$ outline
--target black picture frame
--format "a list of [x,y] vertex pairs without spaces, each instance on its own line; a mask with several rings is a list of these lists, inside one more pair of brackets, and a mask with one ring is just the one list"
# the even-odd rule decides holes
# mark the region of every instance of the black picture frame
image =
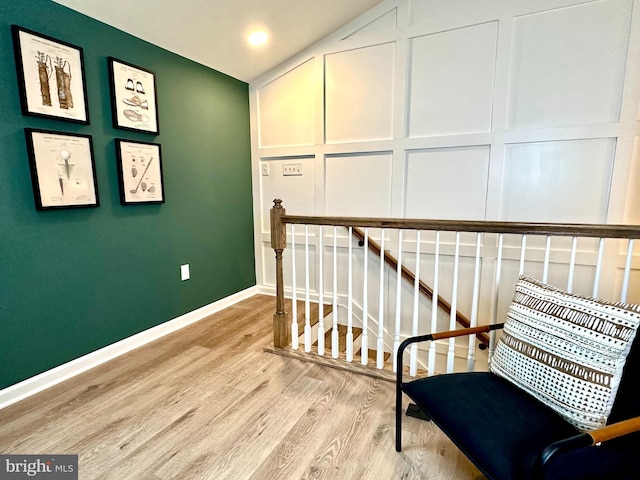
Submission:
[[83,50],[81,47],[32,31],[17,25],[11,25],[22,114],[56,119],[85,124],[90,124],[85,74]]
[[156,74],[152,71],[112,57],[108,57],[108,66],[111,97],[113,126],[115,128],[158,135],[160,131],[157,98]]
[[165,195],[163,177],[161,145],[157,143],[134,141],[128,139],[116,138],[115,143],[121,205],[146,204],[158,204],[165,203]]
[[99,198],[94,157],[92,135],[73,134],[48,130],[25,128],[25,134],[28,154],[36,209],[40,210],[95,207],[99,207]]

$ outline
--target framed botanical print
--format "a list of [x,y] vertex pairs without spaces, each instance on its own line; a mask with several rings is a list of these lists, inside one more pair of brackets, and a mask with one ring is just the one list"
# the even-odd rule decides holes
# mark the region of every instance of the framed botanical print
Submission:
[[89,124],[89,117],[83,55],[82,48],[26,29],[12,24],[12,30],[15,56],[19,85],[22,114],[52,118],[80,123]]

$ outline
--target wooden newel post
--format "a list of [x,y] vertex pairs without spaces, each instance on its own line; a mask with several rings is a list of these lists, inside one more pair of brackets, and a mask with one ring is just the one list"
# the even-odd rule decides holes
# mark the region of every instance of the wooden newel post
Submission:
[[282,200],[275,198],[273,207],[270,211],[271,247],[274,248],[276,261],[276,311],[273,317],[274,348],[283,348],[289,345],[291,341],[291,334],[288,314],[285,310],[284,297],[284,283],[282,255],[287,243],[286,236],[286,224],[282,222],[281,217],[287,212],[282,206]]

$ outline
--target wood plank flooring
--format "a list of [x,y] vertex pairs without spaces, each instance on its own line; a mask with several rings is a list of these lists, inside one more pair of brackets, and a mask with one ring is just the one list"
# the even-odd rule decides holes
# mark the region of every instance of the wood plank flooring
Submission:
[[79,454],[79,479],[127,480],[274,479],[392,479],[479,480],[484,478],[433,424],[404,416],[402,454],[394,451],[394,384],[384,381],[264,352],[263,348],[271,342],[271,327],[274,298],[259,295],[0,411],[0,454]]

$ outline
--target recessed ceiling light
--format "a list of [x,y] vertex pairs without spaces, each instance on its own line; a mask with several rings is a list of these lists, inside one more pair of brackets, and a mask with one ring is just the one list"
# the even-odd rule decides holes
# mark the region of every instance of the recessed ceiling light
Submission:
[[252,45],[256,46],[263,45],[267,40],[268,36],[266,32],[262,31],[256,31],[252,33],[251,33],[248,38],[248,42]]

